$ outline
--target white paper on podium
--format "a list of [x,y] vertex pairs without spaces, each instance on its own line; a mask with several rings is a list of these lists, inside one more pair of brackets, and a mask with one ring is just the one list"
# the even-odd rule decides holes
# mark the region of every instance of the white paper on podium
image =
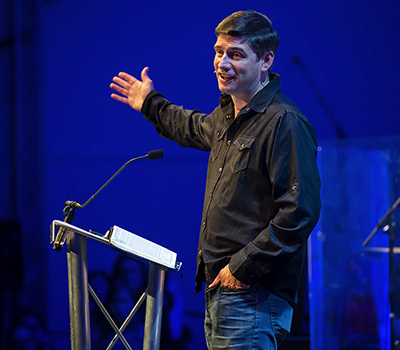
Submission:
[[110,244],[120,249],[138,256],[175,270],[179,268],[179,262],[177,262],[177,254],[159,245],[123,229],[117,226],[113,226],[108,233]]

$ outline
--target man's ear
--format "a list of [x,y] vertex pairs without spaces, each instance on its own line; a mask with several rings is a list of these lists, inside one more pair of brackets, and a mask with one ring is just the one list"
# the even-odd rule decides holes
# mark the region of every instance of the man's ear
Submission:
[[265,72],[269,71],[273,63],[275,55],[272,51],[269,51],[261,58],[263,62],[262,67],[262,71]]

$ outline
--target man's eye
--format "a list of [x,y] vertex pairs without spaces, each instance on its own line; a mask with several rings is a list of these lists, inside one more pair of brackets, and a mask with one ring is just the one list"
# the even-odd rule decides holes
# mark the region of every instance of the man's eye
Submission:
[[239,59],[243,57],[242,56],[240,53],[233,53],[232,57],[235,59]]

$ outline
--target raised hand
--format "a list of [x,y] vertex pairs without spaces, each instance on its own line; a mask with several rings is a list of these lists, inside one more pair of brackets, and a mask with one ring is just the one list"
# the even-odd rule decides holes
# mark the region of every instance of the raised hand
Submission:
[[117,92],[118,94],[113,93],[111,96],[114,99],[118,101],[126,104],[130,106],[135,110],[140,112],[144,101],[147,95],[154,89],[152,80],[149,78],[148,73],[149,68],[145,67],[141,73],[141,81],[130,75],[126,73],[122,72],[117,76],[113,78],[113,83],[110,84],[110,88]]

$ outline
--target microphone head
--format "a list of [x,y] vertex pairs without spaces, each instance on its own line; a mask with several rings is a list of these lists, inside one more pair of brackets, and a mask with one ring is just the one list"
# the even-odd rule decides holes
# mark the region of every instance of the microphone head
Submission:
[[146,155],[149,160],[153,160],[163,158],[163,151],[160,149],[156,150],[150,151]]

